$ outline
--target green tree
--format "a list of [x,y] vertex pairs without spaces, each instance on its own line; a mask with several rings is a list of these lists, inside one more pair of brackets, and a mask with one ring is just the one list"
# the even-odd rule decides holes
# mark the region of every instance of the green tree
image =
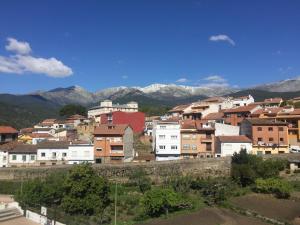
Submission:
[[145,171],[141,168],[140,168],[136,170],[129,176],[129,180],[131,184],[137,186],[142,193],[144,194],[146,191],[151,189],[151,180],[147,175]]
[[64,210],[68,213],[72,215],[78,214],[87,215],[98,215],[101,219],[104,214],[105,209],[110,205],[111,201],[109,195],[110,190],[107,181],[103,178],[98,176],[89,164],[83,164],[72,168],[68,174],[63,184],[64,190],[64,196],[62,200],[62,206]]
[[142,200],[142,203],[145,210],[146,215],[153,217],[154,216],[159,216],[163,214],[167,214],[165,215],[168,216],[169,212],[175,211],[180,209],[185,204],[180,195],[175,192],[174,190],[167,188],[154,188],[146,192]]
[[277,178],[273,178],[263,179],[260,178],[255,181],[255,187],[254,189],[256,192],[274,194],[278,198],[289,198],[291,193],[292,187],[289,183],[283,180]]
[[77,114],[84,116],[88,115],[87,114],[87,112],[86,108],[80,105],[73,104],[70,104],[63,106],[60,110],[59,112],[60,116],[67,116],[67,117],[72,115]]

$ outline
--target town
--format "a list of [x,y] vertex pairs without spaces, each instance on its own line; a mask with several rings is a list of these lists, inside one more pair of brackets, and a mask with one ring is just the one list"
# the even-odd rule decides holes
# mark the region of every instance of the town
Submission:
[[[252,95],[237,97],[212,97],[191,103],[177,106],[168,111],[165,115],[146,117],[144,113],[139,111],[138,102],[130,102],[126,104],[114,104],[111,100],[106,100],[89,109],[87,115],[74,115],[62,120],[48,118],[29,128],[24,128],[19,131],[9,126],[0,126],[1,143],[0,148],[0,167],[24,167],[51,166],[69,164],[92,163],[96,164],[142,162],[202,158],[210,158],[231,156],[236,152],[245,150],[250,154],[258,155],[292,153],[300,153],[300,109],[293,107],[293,103],[300,102],[300,98],[285,100],[276,97],[267,99],[261,102],[256,102]],[[144,143],[149,148],[141,149],[136,149],[136,141]]]

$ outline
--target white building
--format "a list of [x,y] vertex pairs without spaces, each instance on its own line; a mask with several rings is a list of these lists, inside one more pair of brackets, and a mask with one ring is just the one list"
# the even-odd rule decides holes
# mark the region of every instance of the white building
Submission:
[[100,122],[100,118],[101,114],[105,114],[116,111],[129,112],[138,112],[138,103],[136,102],[130,102],[126,104],[113,104],[112,101],[108,100],[104,100],[106,101],[102,101],[99,106],[97,106],[93,107],[88,110],[88,118],[92,118],[95,119],[96,122]]
[[180,158],[181,146],[180,139],[181,141],[180,134],[180,125],[178,121],[174,122],[170,121],[154,121],[153,126],[153,151],[155,152],[156,158],[157,161],[172,160],[176,160]]
[[235,152],[237,153],[241,151],[241,150],[245,150],[249,153],[251,153],[252,149],[252,141],[247,137],[243,135],[239,136],[222,136],[216,137],[216,151],[215,156],[218,157],[232,156]]
[[67,159],[68,153],[69,142],[58,141],[56,142],[52,141],[50,142],[42,142],[37,145],[37,162],[41,165],[48,165],[65,164],[67,163]]
[[250,95],[246,96],[244,96],[238,97],[233,99],[233,106],[236,107],[250,105],[248,104],[254,103],[254,98]]
[[94,146],[90,144],[78,144],[76,145],[70,145],[68,149],[68,154],[67,156],[68,164],[72,164],[89,163],[94,163]]

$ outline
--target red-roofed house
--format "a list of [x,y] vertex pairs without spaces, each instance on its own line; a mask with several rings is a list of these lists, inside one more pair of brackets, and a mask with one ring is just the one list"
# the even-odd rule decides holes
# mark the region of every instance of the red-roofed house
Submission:
[[11,141],[15,141],[17,139],[18,135],[18,131],[15,129],[9,126],[0,126],[0,144],[3,144]]
[[216,157],[220,157],[231,156],[236,152],[237,153],[241,151],[241,150],[245,150],[249,153],[253,152],[252,151],[252,140],[247,137],[243,135],[239,135],[241,136],[222,136],[216,137]]
[[229,109],[228,109],[224,111],[225,123],[234,126],[240,126],[241,122],[246,118],[249,118],[251,114],[255,111],[260,108],[259,106],[250,104],[252,105],[243,106],[235,108]]
[[132,160],[134,156],[133,141],[133,131],[131,127],[127,124],[117,125],[110,125],[102,124],[95,128],[94,133],[94,149],[95,159],[96,163],[114,163],[127,162]]

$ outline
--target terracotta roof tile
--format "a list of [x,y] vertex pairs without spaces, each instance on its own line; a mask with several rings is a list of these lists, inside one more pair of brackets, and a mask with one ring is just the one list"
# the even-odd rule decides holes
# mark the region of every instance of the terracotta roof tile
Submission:
[[241,136],[218,136],[217,138],[220,142],[227,143],[252,143],[251,139],[250,139],[247,137],[243,135],[239,135]]
[[37,149],[36,145],[32,145],[26,144],[20,142],[14,141],[15,142],[10,142],[6,144],[0,146],[0,150],[4,151],[8,151],[10,153],[31,153],[36,154],[37,150]]
[[248,106],[243,106],[235,108],[225,110],[224,114],[225,113],[233,113],[246,112],[250,112],[256,108],[257,107],[259,106],[255,105],[246,105]]
[[130,125],[126,124],[110,125],[104,124],[100,124],[102,125],[96,126],[94,131],[94,135],[122,135],[124,134],[127,127]]
[[224,113],[222,112],[218,112],[214,113],[210,113],[203,118],[203,119],[208,120],[215,120],[222,119],[224,117]]
[[253,118],[249,119],[245,119],[245,121],[247,121],[251,123],[253,125],[287,125],[287,123],[285,122],[272,120],[270,119],[256,118]]
[[12,127],[8,126],[0,126],[0,133],[7,134],[13,134],[18,133],[18,131]]

